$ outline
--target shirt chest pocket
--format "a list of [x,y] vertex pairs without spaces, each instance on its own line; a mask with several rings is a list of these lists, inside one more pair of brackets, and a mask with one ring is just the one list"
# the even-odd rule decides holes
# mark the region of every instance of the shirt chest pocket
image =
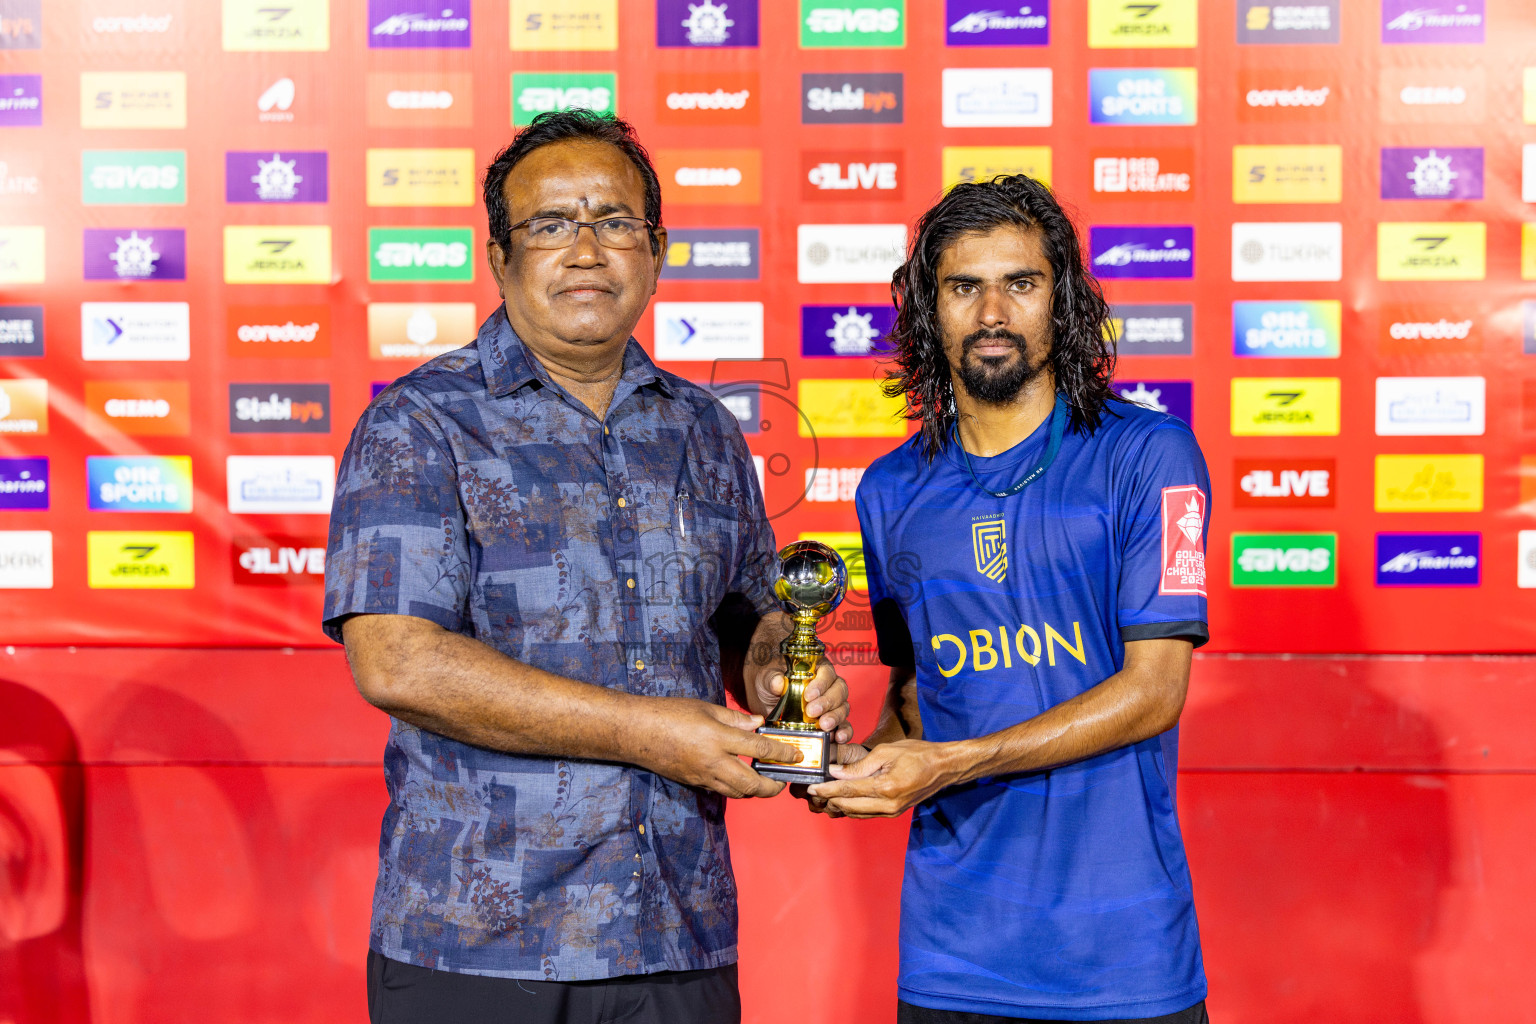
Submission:
[[689,619],[707,619],[720,604],[734,576],[740,553],[740,533],[739,514],[734,505],[714,501],[682,488],[669,500],[667,529],[658,532],[664,540],[646,555],[648,575],[651,583],[647,597],[653,611],[668,607],[676,609]]

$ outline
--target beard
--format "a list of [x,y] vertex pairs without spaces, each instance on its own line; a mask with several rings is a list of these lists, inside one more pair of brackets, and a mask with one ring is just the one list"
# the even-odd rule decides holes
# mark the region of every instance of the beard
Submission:
[[[1005,404],[1015,399],[1020,392],[1045,371],[1046,358],[1032,365],[1029,359],[1027,342],[1023,336],[1007,330],[989,330],[981,329],[963,338],[959,374],[960,382],[970,396],[978,401],[989,404]],[[1006,356],[973,356],[971,351],[976,344],[983,341],[1009,340],[1018,352],[1017,358]]]

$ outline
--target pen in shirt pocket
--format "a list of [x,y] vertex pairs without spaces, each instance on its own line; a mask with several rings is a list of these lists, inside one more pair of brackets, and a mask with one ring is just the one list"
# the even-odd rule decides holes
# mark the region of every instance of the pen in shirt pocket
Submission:
[[687,540],[687,519],[691,517],[692,513],[691,499],[688,491],[679,489],[675,497],[675,501],[677,512],[677,522],[680,539]]

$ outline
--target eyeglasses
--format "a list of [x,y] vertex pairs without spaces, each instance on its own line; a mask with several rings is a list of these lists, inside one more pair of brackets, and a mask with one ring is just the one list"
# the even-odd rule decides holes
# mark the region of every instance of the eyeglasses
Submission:
[[581,228],[590,228],[599,244],[610,249],[635,249],[650,235],[651,223],[643,218],[617,217],[591,222],[583,222],[557,217],[533,217],[512,225],[509,231],[524,227],[528,229],[525,244],[527,248],[552,250],[566,248],[575,242]]

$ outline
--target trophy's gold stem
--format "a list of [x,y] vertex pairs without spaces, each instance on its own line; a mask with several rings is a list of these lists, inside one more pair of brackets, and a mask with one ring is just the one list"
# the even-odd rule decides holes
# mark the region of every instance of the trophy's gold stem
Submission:
[[816,719],[806,714],[805,691],[825,650],[825,646],[816,635],[815,627],[821,615],[814,611],[799,611],[794,614],[794,631],[781,643],[781,652],[785,657],[788,669],[786,690],[768,716],[768,723],[784,728],[811,730],[819,729]]

